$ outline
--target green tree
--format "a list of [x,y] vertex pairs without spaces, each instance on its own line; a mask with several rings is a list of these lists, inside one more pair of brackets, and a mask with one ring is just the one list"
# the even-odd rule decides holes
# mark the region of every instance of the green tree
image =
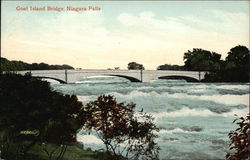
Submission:
[[15,64],[5,58],[0,58],[1,66],[1,71],[11,71],[16,70],[15,66],[13,65]]
[[143,65],[135,62],[131,62],[129,63],[128,64],[128,70],[144,70],[145,69]]
[[229,160],[246,160],[249,158],[250,152],[249,140],[250,136],[250,115],[249,115],[245,118],[241,117],[234,120],[233,122],[237,124],[239,127],[234,131],[232,131],[228,134],[231,141],[230,146],[231,146],[230,149],[232,152],[227,154],[226,157]]
[[13,71],[30,70],[42,70],[59,69],[74,69],[73,67],[65,64],[61,65],[49,65],[45,63],[34,63],[30,64],[20,61],[9,61],[8,59],[4,58],[0,58],[1,66],[1,71]]
[[[2,155],[7,159],[12,159],[21,155],[25,155],[30,148],[35,144],[48,144],[50,143],[60,145],[62,146],[60,154],[58,155],[58,159],[61,159],[66,150],[68,144],[76,141],[76,135],[77,131],[84,123],[83,107],[82,103],[77,100],[76,96],[64,95],[58,92],[52,90],[48,82],[43,81],[33,78],[29,75],[24,76],[16,74],[7,73],[5,74],[1,74],[0,83],[0,138]],[[15,152],[10,152],[14,146],[18,146]],[[51,160],[52,153],[48,154]]]
[[238,45],[238,46],[231,48],[229,52],[228,51],[228,56],[226,58],[226,62],[232,62],[236,65],[234,66],[241,67],[247,65],[249,65],[249,50],[248,48],[244,46]]
[[112,153],[116,158],[116,159],[120,159],[122,155],[131,160],[136,160],[140,158],[145,159],[151,160],[158,159],[158,152],[159,148],[155,142],[155,138],[157,137],[154,133],[154,131],[158,131],[158,129],[152,121],[152,117],[146,114],[141,112],[136,116],[134,110],[136,106],[135,104],[131,103],[130,104],[118,103],[114,97],[110,95],[104,95],[99,97],[96,101],[91,102],[86,105],[85,109],[87,120],[84,126],[88,129],[94,129],[99,137],[105,145],[108,153]]
[[157,67],[157,70],[184,70],[184,66],[175,65],[163,64],[165,65],[161,65]]
[[228,52],[228,56],[226,57],[224,73],[226,78],[230,79],[230,81],[232,81],[249,82],[250,72],[249,74],[250,62],[250,53],[248,48],[247,47],[238,45],[239,46],[234,47]]
[[194,48],[193,51],[189,51],[188,49],[188,52],[184,53],[184,61],[185,65],[184,66],[187,70],[198,71],[213,71],[220,70],[220,66],[221,60],[220,61],[221,55],[214,52],[211,52],[206,50]]
[[239,45],[235,47],[234,47],[228,52],[228,56],[226,57],[225,61],[221,61],[219,69],[216,69],[211,71],[205,75],[205,80],[203,81],[214,82],[249,82],[250,80],[250,74],[249,70],[250,66],[249,52],[248,48],[244,46]]

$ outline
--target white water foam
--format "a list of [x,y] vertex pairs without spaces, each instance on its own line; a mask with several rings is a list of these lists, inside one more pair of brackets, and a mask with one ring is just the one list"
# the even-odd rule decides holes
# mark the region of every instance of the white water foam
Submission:
[[218,95],[220,94],[214,95],[198,95],[200,96],[194,95],[189,95],[181,93],[177,93],[173,94],[163,94],[167,96],[167,97],[180,98],[178,99],[184,98],[188,98],[198,100],[196,99],[203,100],[212,101],[218,103],[220,103],[228,105],[237,105],[242,104],[248,106],[249,106],[249,94],[239,95],[228,95],[230,94],[224,95]]
[[198,98],[203,100],[207,100],[217,102],[228,105],[235,105],[242,104],[248,106],[249,106],[249,94],[245,94],[243,95],[219,95],[203,96],[196,96],[193,98]]
[[87,103],[91,101],[92,97],[93,96],[77,96],[79,100],[83,102],[83,103]]
[[103,142],[97,137],[93,135],[83,135],[77,134],[77,141],[80,142],[84,143],[85,144],[103,144]]
[[249,113],[249,108],[247,107],[248,108],[240,109],[233,109],[232,111],[228,112],[222,114],[222,116],[226,117],[231,116],[235,116],[235,114],[240,117],[246,117]]
[[182,109],[171,112],[165,112],[155,113],[151,113],[152,116],[157,120],[164,117],[176,117],[193,116],[205,117],[212,116],[221,116],[226,117],[238,115],[240,117],[246,117],[249,112],[249,108],[247,107],[243,109],[234,109],[229,112],[224,113],[220,114],[212,112],[209,110],[208,109],[202,110],[191,109],[187,107],[183,107]]
[[141,97],[155,95],[155,96],[159,95],[158,93],[153,91],[154,92],[144,92],[136,90],[133,91],[125,95],[120,93],[114,92],[107,93],[113,95],[116,97],[130,99],[134,99],[136,97]]
[[158,119],[164,117],[175,117],[192,116],[199,116],[203,117],[212,116],[216,115],[216,113],[212,112],[209,110],[208,109],[202,110],[191,109],[187,107],[183,107],[181,110],[177,110],[172,112],[166,112],[154,113],[150,114],[156,119]]
[[180,128],[174,128],[176,129],[169,130],[163,129],[158,132],[160,134],[171,134],[179,132],[184,133],[189,133],[192,131],[187,131]]
[[120,93],[114,92],[108,93],[114,95],[117,97],[129,99],[134,99],[137,97],[155,97],[172,98],[176,98],[180,99],[184,98],[188,99],[212,101],[218,103],[229,105],[238,105],[242,104],[248,106],[249,106],[249,94],[239,95],[228,95],[230,94],[224,95],[218,95],[220,94],[212,95],[191,95],[183,93],[176,93],[172,94],[166,93],[161,94],[154,91],[150,92],[144,92],[135,90],[135,91],[130,92],[130,93],[125,95]]
[[229,89],[233,90],[236,89],[245,90],[249,90],[249,85],[218,85],[220,86],[216,86],[216,88],[223,89]]

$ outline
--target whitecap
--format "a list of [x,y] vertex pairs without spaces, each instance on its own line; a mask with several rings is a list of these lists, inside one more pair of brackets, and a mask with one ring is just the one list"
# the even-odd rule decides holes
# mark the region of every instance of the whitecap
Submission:
[[77,96],[79,100],[83,102],[83,103],[87,103],[93,99],[93,96]]
[[156,119],[158,119],[164,117],[178,117],[182,116],[180,117],[187,116],[199,116],[203,117],[212,116],[216,115],[216,113],[212,112],[209,110],[208,109],[202,110],[191,109],[187,107],[183,107],[181,110],[177,110],[172,112],[166,112],[154,113],[150,114]]
[[123,99],[125,98],[128,99],[134,99],[137,97],[155,97],[166,98],[170,98],[183,99],[181,98],[189,99],[211,101],[227,105],[238,105],[242,104],[248,106],[249,106],[249,94],[239,95],[232,95],[228,94],[224,95],[217,94],[209,95],[190,95],[186,93],[176,93],[172,94],[166,93],[158,93],[154,91],[148,92],[144,92],[136,90],[132,91],[127,94],[123,94],[115,92],[113,92],[107,93]]
[[184,130],[180,128],[174,128],[176,129],[169,130],[163,129],[158,132],[160,134],[167,134],[180,133],[190,133],[191,131]]
[[143,97],[155,95],[154,96],[160,95],[159,94],[153,91],[154,92],[144,92],[136,90],[135,90],[131,92],[129,92],[129,93],[125,95],[126,94],[122,94],[117,92],[113,92],[107,93],[113,95],[116,97],[122,98],[133,99],[136,97]]
[[201,110],[191,109],[187,107],[183,107],[182,109],[171,112],[165,112],[155,113],[151,113],[152,116],[157,120],[161,118],[168,117],[176,117],[193,116],[203,117],[214,116],[221,116],[226,117],[238,115],[240,117],[246,117],[249,112],[249,108],[248,107],[241,109],[233,109],[229,112],[226,112],[221,114],[213,112],[207,109]]
[[216,86],[216,88],[221,89],[228,89],[232,90],[236,89],[241,90],[249,90],[249,85],[218,85],[220,86]]
[[82,142],[84,144],[103,144],[103,142],[97,137],[93,135],[85,135],[77,134],[77,140],[78,142]]
[[227,94],[229,95],[217,95],[203,96],[197,97],[203,100],[208,100],[217,102],[228,105],[235,105],[242,104],[248,106],[249,106],[249,94],[239,95],[231,95]]
[[185,98],[197,99],[202,100],[211,101],[228,105],[237,105],[242,104],[248,106],[249,106],[249,94],[239,95],[228,95],[230,94],[224,95],[218,95],[220,94],[212,95],[198,95],[200,96],[194,95],[190,95],[179,93],[175,93],[177,94],[165,94],[166,96],[176,98],[180,98],[178,99]]
[[223,113],[222,116],[226,117],[230,116],[234,116],[237,115],[239,117],[246,117],[250,112],[250,111],[248,107],[247,107],[243,109],[234,109],[229,112]]

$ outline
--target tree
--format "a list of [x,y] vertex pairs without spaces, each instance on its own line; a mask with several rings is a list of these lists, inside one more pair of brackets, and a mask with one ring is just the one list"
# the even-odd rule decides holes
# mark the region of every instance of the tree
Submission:
[[[1,74],[0,83],[0,138],[2,149],[1,148],[2,154],[6,159],[17,157],[21,155],[25,155],[30,148],[35,144],[57,144],[57,146],[62,145],[60,154],[58,155],[58,159],[62,158],[68,144],[76,141],[76,135],[77,131],[84,123],[83,107],[82,103],[77,100],[76,96],[64,95],[51,89],[49,84],[50,83],[33,78],[29,75],[24,76],[16,74],[7,73],[5,74]],[[16,154],[9,152],[14,147],[10,148],[12,144],[18,145]],[[52,154],[48,154],[51,160]]]
[[248,48],[244,46],[238,45],[238,46],[231,48],[229,52],[228,53],[228,57],[227,55],[226,60],[227,62],[231,62],[235,63],[235,65],[240,67],[245,65],[249,65],[249,50]]
[[247,47],[238,45],[239,46],[234,47],[228,52],[228,56],[226,57],[225,61],[221,61],[219,67],[215,67],[218,69],[215,69],[206,74],[205,73],[205,77],[204,81],[213,82],[249,82],[250,80],[250,71],[249,73],[250,66],[249,51]]
[[141,64],[139,64],[135,62],[132,62],[128,63],[128,70],[144,70],[144,66]]
[[184,66],[175,65],[163,64],[165,65],[161,65],[157,67],[157,70],[184,70]]
[[1,66],[1,70],[4,71],[13,71],[30,70],[42,70],[59,69],[74,69],[73,67],[65,64],[61,65],[49,65],[45,63],[34,63],[30,64],[20,61],[10,61],[5,58],[0,58]]
[[126,104],[122,103],[118,103],[114,97],[110,95],[105,95],[98,97],[98,99],[89,103],[85,107],[85,113],[87,120],[84,126],[88,129],[94,129],[99,137],[105,145],[108,153],[112,153],[119,160],[121,155],[131,160],[140,158],[145,159],[151,160],[158,159],[158,152],[159,148],[154,141],[157,136],[154,133],[154,131],[158,131],[158,129],[152,121],[152,117],[146,114],[141,112],[135,117],[135,110],[136,105],[132,103]]
[[228,56],[226,58],[225,64],[225,68],[226,72],[225,73],[228,79],[229,79],[232,81],[249,82],[250,72],[249,74],[250,62],[250,56],[249,50],[247,47],[238,45],[239,46],[233,47],[235,48],[230,49],[230,52],[228,52]]
[[220,66],[221,60],[220,61],[221,55],[214,52],[211,52],[206,50],[194,48],[193,51],[189,51],[188,49],[188,52],[184,53],[184,61],[185,65],[184,66],[187,70],[198,71],[213,71],[220,70]]
[[231,146],[230,149],[231,150],[234,152],[226,154],[226,158],[230,160],[246,160],[249,158],[250,152],[249,146],[250,128],[250,115],[249,115],[245,118],[241,117],[234,120],[233,123],[235,123],[239,125],[239,129],[238,127],[235,131],[232,131],[228,134],[231,141],[230,146]]
[[[78,101],[77,97],[74,95],[66,95],[62,97],[58,97],[60,100],[60,104],[58,108],[54,108],[57,110],[57,113],[53,113],[49,119],[44,129],[43,135],[40,136],[42,143],[43,149],[49,157],[49,159],[51,159],[57,148],[61,149],[59,154],[58,155],[57,160],[63,159],[62,158],[67,148],[67,144],[70,144],[76,142],[76,134],[79,128],[83,126],[85,120],[84,117],[83,107],[82,103]],[[52,144],[57,144],[54,149],[53,148],[50,152],[47,148],[48,145],[51,149]],[[60,146],[58,148],[58,143]]]

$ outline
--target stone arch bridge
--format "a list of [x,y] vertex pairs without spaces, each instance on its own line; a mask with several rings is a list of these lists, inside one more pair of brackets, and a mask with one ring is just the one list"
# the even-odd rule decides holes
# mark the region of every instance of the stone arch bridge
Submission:
[[[115,76],[125,78],[131,81],[132,82],[150,82],[151,80],[162,79],[182,79],[187,81],[188,82],[198,82],[202,79],[204,78],[205,72],[189,71],[184,71],[162,70],[115,70],[93,69],[85,69],[83,70],[41,70],[37,71],[37,70],[30,71],[31,72],[31,73],[33,77],[51,79],[59,81],[61,83],[74,83],[84,78],[95,76]],[[23,74],[29,71],[21,71],[19,73]]]
[[[131,81],[132,82],[150,82],[151,80],[162,79],[182,79],[187,81],[188,82],[198,82],[202,79],[204,78],[205,72],[189,71],[184,71],[162,70],[114,70],[94,69],[85,69],[81,70],[36,70],[30,71],[32,75],[34,77],[51,79],[59,81],[61,83],[74,83],[84,78],[95,76],[115,76],[125,78]],[[24,74],[29,71],[22,71],[18,73]]]

